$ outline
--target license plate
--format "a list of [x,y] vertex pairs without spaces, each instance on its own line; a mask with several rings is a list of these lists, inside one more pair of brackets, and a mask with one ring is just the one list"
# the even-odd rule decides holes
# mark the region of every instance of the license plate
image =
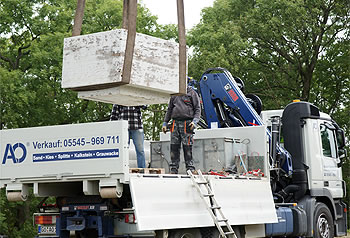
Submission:
[[38,234],[56,234],[56,226],[54,225],[50,226],[39,226],[38,229]]

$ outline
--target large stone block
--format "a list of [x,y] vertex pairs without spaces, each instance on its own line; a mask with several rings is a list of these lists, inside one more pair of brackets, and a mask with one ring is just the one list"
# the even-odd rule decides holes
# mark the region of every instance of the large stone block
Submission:
[[165,92],[152,90],[146,88],[138,88],[134,86],[129,84],[130,85],[126,85],[104,89],[87,91],[78,91],[78,97],[84,99],[103,102],[108,103],[117,104],[126,106],[149,105],[155,104],[168,103],[169,101],[170,94]]
[[136,36],[130,83],[122,86],[117,85],[122,81],[122,74],[127,34],[127,30],[121,29],[67,38],[64,41],[62,84],[62,88],[72,89],[78,92],[79,97],[91,100],[128,105],[139,105],[146,104],[167,103],[171,94],[175,94],[179,92],[179,56],[178,43],[161,39],[138,33],[137,32]]

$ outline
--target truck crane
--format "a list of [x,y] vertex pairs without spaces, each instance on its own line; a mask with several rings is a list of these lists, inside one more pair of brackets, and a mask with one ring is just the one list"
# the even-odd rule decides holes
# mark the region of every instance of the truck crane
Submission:
[[[293,102],[283,110],[261,111],[261,102],[257,96],[243,94],[244,83],[221,67],[205,71],[200,80],[200,95],[203,102],[204,120],[208,128],[197,130],[194,139],[202,144],[195,145],[193,150],[196,166],[206,172],[213,168],[230,167],[234,164],[245,164],[246,171],[257,167],[265,173],[255,176],[237,171],[227,176],[216,174],[177,174],[159,173],[159,168],[166,169],[169,162],[169,138],[161,137],[161,141],[151,142],[151,157],[150,168],[141,169],[141,173],[133,173],[129,167],[128,127],[126,121],[116,121],[15,129],[0,131],[0,186],[6,189],[7,198],[12,201],[23,201],[28,197],[31,187],[35,196],[44,198],[39,212],[34,215],[39,237],[110,237],[167,237],[171,238],[188,237],[300,237],[329,238],[346,235],[346,219],[347,207],[343,200],[346,190],[341,171],[342,162],[346,157],[344,132],[328,114],[321,113],[317,107],[308,102]],[[56,197],[56,205],[45,208],[43,204],[46,197]],[[225,222],[229,232],[223,233],[213,226]],[[225,219],[218,219],[218,213],[212,212],[221,210],[225,215]],[[198,186],[205,186],[210,193],[202,194],[203,190],[197,190]],[[283,145],[279,140],[283,136]],[[219,153],[223,147],[225,152]]]
[[[275,114],[262,113],[264,117],[269,117],[264,121],[270,125],[270,129],[266,130],[270,144],[269,159],[272,191],[276,202],[299,204],[301,208],[305,210],[307,215],[307,221],[294,221],[308,224],[308,233],[315,231],[315,237],[325,237],[331,233],[338,235],[343,234],[346,229],[346,206],[340,197],[345,194],[345,184],[341,177],[341,160],[346,157],[344,132],[329,116],[319,112],[317,107],[307,102],[295,102],[290,104],[282,111],[274,111]],[[243,92],[244,84],[239,78],[233,76],[224,68],[213,68],[206,71],[202,76],[200,82],[200,93],[203,103],[203,107],[205,114],[205,120],[208,126],[217,123],[219,127],[252,126],[264,125],[263,119],[258,115],[261,111],[261,100],[254,95],[245,96]],[[283,127],[282,134],[285,143],[283,148],[278,141],[281,123]]]

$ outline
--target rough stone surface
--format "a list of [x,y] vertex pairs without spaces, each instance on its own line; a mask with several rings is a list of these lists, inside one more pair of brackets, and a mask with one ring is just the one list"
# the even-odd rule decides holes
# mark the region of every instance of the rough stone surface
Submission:
[[140,88],[136,88],[130,85],[125,85],[123,86],[115,87],[107,89],[88,91],[82,91],[78,92],[78,97],[84,99],[103,102],[108,103],[117,104],[127,106],[132,106],[147,105],[167,103],[169,102],[169,94],[162,92],[158,92],[144,89]]
[[[155,103],[163,103],[168,101],[170,94],[178,93],[179,89],[179,66],[178,43],[161,39],[138,33],[136,36],[132,68],[130,84],[126,87],[118,87],[114,89],[106,89],[105,85],[108,84],[121,82],[127,33],[128,32],[123,29],[109,31],[67,38],[64,41],[63,61],[62,84],[62,88],[66,88],[75,89],[83,87],[93,87],[94,91],[83,92],[79,92],[79,97],[92,100],[113,102],[114,103],[136,101],[140,104],[146,104],[143,100]],[[134,99],[124,98],[134,96]],[[143,93],[139,93],[141,88]],[[145,95],[150,98],[148,100]]]

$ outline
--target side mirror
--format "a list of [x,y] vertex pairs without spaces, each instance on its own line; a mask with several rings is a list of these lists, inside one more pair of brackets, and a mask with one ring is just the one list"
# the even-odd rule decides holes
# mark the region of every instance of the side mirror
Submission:
[[339,148],[338,154],[339,152],[339,159],[343,160],[344,159],[347,157],[347,150],[344,148],[340,149]]
[[344,162],[344,161],[347,157],[347,150],[344,148],[340,148],[342,149],[338,149],[339,158],[340,162],[338,163],[338,167],[341,167]]
[[336,132],[337,136],[337,140],[338,148],[339,150],[344,148],[345,146],[345,135],[343,129],[337,129]]
[[345,137],[344,130],[339,128],[337,128],[336,133],[337,140],[338,152],[340,162],[338,163],[338,167],[341,167],[344,161],[347,157],[347,150],[345,148]]

